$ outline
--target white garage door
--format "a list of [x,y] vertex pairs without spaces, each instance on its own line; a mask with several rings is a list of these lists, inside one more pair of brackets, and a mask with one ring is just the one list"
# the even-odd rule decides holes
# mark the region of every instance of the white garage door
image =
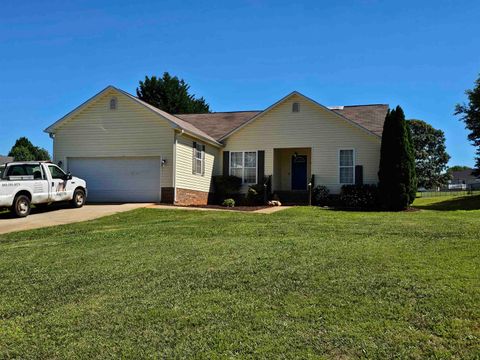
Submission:
[[67,162],[69,171],[75,176],[86,180],[88,191],[88,202],[158,202],[160,199],[160,157],[113,157],[111,158],[68,158]]

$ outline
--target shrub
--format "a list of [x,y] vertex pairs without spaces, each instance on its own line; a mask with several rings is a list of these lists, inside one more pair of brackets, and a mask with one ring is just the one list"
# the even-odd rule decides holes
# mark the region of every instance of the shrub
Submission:
[[227,198],[229,199],[225,199],[222,203],[222,206],[227,207],[234,207],[235,205],[235,200],[231,198]]
[[264,195],[265,189],[263,183],[261,184],[251,185],[248,190],[247,193],[246,198],[248,205],[259,205],[264,203],[265,201]]
[[354,209],[363,210],[371,210],[378,209],[379,205],[379,193],[377,185],[344,185],[341,189],[340,198],[340,202],[343,207]]
[[[271,184],[270,177],[264,177],[263,182],[253,185],[249,186],[246,196],[246,201],[247,205],[260,205],[265,204],[265,190],[269,195],[271,191]],[[268,195],[267,198],[268,201]],[[266,183],[266,188],[265,186]]]
[[225,176],[214,176],[212,180],[213,180],[214,190],[215,194],[215,198],[217,202],[223,201],[223,199],[236,197],[238,194],[242,184],[242,179],[238,177],[234,176]]
[[313,198],[313,204],[322,206],[329,205],[329,189],[325,186],[319,185],[314,188],[312,192]]
[[257,186],[250,186],[247,192],[246,198],[247,202],[249,205],[253,205],[257,203],[259,199],[259,193],[256,189]]

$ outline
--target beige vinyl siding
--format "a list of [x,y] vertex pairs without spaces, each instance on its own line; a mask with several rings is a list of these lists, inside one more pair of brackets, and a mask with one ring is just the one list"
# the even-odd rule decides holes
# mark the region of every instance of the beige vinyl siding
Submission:
[[[173,151],[174,131],[168,122],[121,93],[111,90],[86,108],[61,125],[55,132],[54,145],[54,157],[56,162],[62,161],[66,169],[69,157],[131,157],[160,156],[167,161],[161,172],[161,187],[173,187]],[[110,100],[114,96],[117,100],[117,110],[110,110]]]
[[[287,100],[233,134],[225,140],[225,151],[265,150],[265,175],[274,175],[274,149],[285,148],[311,148],[311,173],[315,175],[315,185],[327,185],[332,192],[336,193],[340,190],[339,175],[339,149],[355,149],[355,165],[363,165],[364,183],[378,183],[377,175],[379,162],[381,139],[354,125],[339,116],[308,101],[296,94]],[[292,102],[300,102],[300,112],[292,113]],[[278,183],[274,178],[274,184]]]
[[[199,140],[186,135],[177,134],[176,151],[176,174],[175,176],[176,188],[180,188],[206,192],[211,192],[212,175],[218,173],[217,167],[218,167],[219,150],[218,149]],[[193,174],[193,141],[206,146],[205,147],[205,155],[204,174]]]

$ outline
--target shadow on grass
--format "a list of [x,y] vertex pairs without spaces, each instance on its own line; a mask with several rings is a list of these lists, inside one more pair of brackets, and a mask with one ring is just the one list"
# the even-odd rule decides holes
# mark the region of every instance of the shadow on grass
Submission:
[[[32,215],[49,212],[54,212],[59,210],[71,208],[71,206],[67,203],[59,203],[57,204],[53,204],[45,207],[39,208],[33,207],[29,216]],[[5,219],[9,219],[16,218],[13,214],[13,213],[8,210],[0,210],[0,220]]]
[[[42,207],[33,205],[29,216],[37,214],[45,213],[50,212],[54,213],[56,211],[68,209],[74,209],[69,202],[56,202],[58,203],[53,203],[47,206]],[[0,209],[0,220],[4,220],[16,218],[13,213],[6,209]],[[124,202],[110,202],[96,203],[86,202],[89,207],[95,206],[114,205],[121,205],[126,203]]]
[[437,198],[432,198],[430,203],[427,198],[425,203],[416,205],[416,204],[413,205],[415,208],[429,210],[445,211],[464,210],[480,210],[480,195],[473,196],[468,196],[452,198],[442,200]]

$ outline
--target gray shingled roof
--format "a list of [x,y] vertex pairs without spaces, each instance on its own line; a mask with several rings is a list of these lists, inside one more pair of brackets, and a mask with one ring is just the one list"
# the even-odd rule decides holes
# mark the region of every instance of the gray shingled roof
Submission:
[[331,110],[341,115],[362,126],[377,135],[382,136],[384,120],[388,111],[388,104],[373,104],[371,105],[360,105],[344,106],[343,109],[333,109]]
[[228,133],[240,126],[261,112],[262,111],[240,111],[238,112],[218,112],[203,114],[186,114],[174,115],[177,117],[193,125],[197,128],[210,135],[214,138],[218,140]]
[[11,162],[15,159],[12,157],[4,156],[0,156],[0,165],[4,164],[8,162]]
[[[191,124],[205,133],[218,140],[235,129],[247,122],[255,116],[262,112],[260,111],[239,111],[237,112],[218,112],[203,114],[179,114],[175,116]],[[332,110],[365,128],[375,134],[381,136],[383,129],[383,125],[388,109],[388,105],[384,104],[376,104],[372,105],[358,105],[339,107]]]

